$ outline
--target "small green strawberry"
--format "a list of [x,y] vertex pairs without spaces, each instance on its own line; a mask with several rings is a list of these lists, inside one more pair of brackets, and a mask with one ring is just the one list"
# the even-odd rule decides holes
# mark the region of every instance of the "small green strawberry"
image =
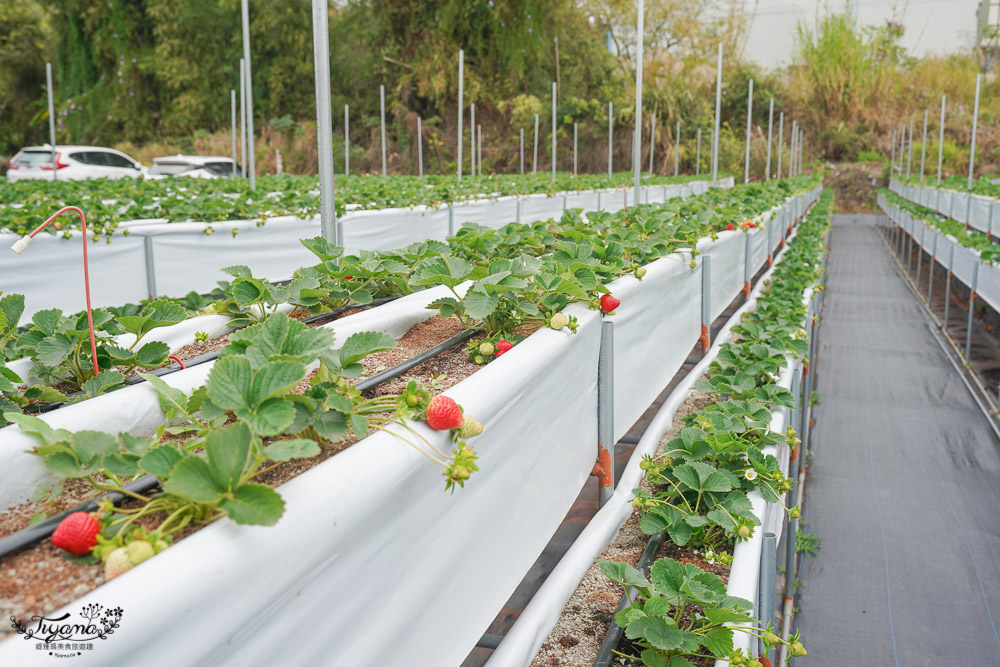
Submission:
[[749,526],[745,525],[741,525],[737,530],[737,534],[740,538],[745,540],[749,538],[751,534],[751,530]]
[[494,354],[496,348],[492,343],[488,342],[483,342],[479,347],[479,353],[485,357],[488,357]]
[[641,280],[647,273],[647,267],[640,267],[635,270],[634,274],[636,278]]
[[479,435],[484,431],[482,424],[472,417],[464,416],[462,425],[458,433],[459,437],[465,439],[471,438]]
[[768,630],[763,633],[762,638],[766,645],[775,645],[781,643],[781,639],[775,634],[772,631]]
[[807,652],[801,642],[793,642],[790,648],[790,652],[792,656],[799,657],[807,655]]
[[483,355],[479,354],[477,354],[473,359],[473,363],[477,365],[482,365],[486,363],[486,359]]

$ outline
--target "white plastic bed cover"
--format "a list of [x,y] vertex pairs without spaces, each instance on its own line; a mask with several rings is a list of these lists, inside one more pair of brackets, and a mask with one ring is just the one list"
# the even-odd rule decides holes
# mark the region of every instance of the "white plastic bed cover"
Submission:
[[944,234],[922,220],[911,216],[906,212],[891,205],[881,196],[877,202],[889,219],[900,225],[906,233],[912,236],[928,255],[935,257],[937,263],[952,271],[954,279],[971,288],[976,270],[978,264],[978,275],[976,279],[976,295],[996,310],[1000,312],[1000,267],[994,264],[982,261],[977,250],[963,246],[951,235]]
[[890,183],[889,189],[912,202],[933,210],[946,217],[952,218],[966,224],[971,228],[992,235],[1000,235],[1000,198],[978,195],[927,185],[905,185],[895,180]]
[[[596,451],[596,373],[601,320],[599,315],[576,304],[570,309],[581,321],[577,335],[541,329],[507,355],[446,392],[484,423],[487,431],[475,441],[482,469],[454,496],[442,493],[440,471],[391,435],[378,432],[281,487],[287,510],[276,527],[241,527],[224,520],[213,524],[64,609],[71,613],[89,602],[123,607],[127,614],[112,640],[81,659],[81,664],[101,665],[169,657],[171,664],[394,665],[459,665],[537,557],[565,515],[593,467]],[[623,301],[616,316],[616,371],[644,373],[671,360],[654,354],[656,349],[690,348],[697,339],[700,311],[696,303],[671,312],[661,295],[701,281],[678,257],[654,261],[642,283],[628,276],[612,285]],[[41,661],[31,643],[14,639],[0,645],[0,662],[30,665]],[[620,381],[615,405],[648,405],[662,387],[634,388]],[[105,425],[124,426],[121,414],[107,414],[111,401],[93,406],[62,427],[82,428],[102,411]],[[333,324],[340,340],[353,331],[379,327],[347,318]],[[660,313],[654,329],[642,332],[643,347],[631,329],[644,325],[646,312]],[[417,425],[437,446],[446,447],[446,437]],[[158,413],[133,430],[152,429]],[[616,434],[629,425],[616,413]]]
[[[632,491],[638,484],[643,474],[638,465],[642,457],[655,451],[663,434],[669,429],[675,413],[696,381],[705,371],[718,354],[719,348],[729,337],[731,328],[739,322],[742,314],[755,307],[757,297],[763,286],[763,279],[754,289],[747,302],[742,305],[720,332],[708,353],[674,390],[645,432],[624,471],[612,497],[590,522],[540,588],[488,661],[490,667],[510,667],[528,665],[558,619],[564,606],[593,562],[604,550],[631,514]],[[618,346],[616,338],[616,364]]]
[[[89,243],[92,304],[96,306],[115,306],[138,302],[152,295],[181,297],[191,291],[206,292],[228,277],[219,270],[238,263],[250,266],[255,275],[278,281],[291,277],[295,269],[315,263],[315,257],[299,241],[319,234],[318,218],[279,217],[248,221],[167,223],[155,221],[124,223],[108,242]],[[619,211],[620,205],[613,195],[614,191],[569,193],[553,196],[537,195],[468,201],[437,209],[424,206],[350,212],[338,220],[347,254],[362,250],[387,250],[430,239],[442,240],[469,221],[496,227],[518,220],[528,222],[562,216],[563,203],[593,211],[600,207]],[[36,237],[30,249],[21,257],[5,250],[19,237],[0,229],[0,292],[26,294],[25,319],[39,310],[56,307],[72,313],[84,309],[80,232],[71,232],[69,239],[45,233]],[[657,194],[669,192],[674,196],[706,191],[708,182],[696,182],[680,187],[649,186]],[[731,187],[730,178],[722,186]]]

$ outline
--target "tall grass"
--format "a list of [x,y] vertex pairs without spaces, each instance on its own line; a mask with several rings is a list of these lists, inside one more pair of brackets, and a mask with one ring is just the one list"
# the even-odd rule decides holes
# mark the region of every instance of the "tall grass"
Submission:
[[[914,149],[918,152],[923,126],[923,111],[929,109],[928,140],[935,142],[933,166],[936,172],[936,141],[938,134],[941,94],[947,95],[946,147],[957,146],[957,150],[945,150],[945,173],[967,173],[976,75],[980,67],[972,57],[960,54],[943,57],[912,58],[899,43],[903,33],[902,25],[897,23],[859,29],[847,15],[833,14],[821,18],[813,29],[804,23],[798,26],[796,59],[788,74],[789,102],[827,159],[852,160],[865,151],[877,150],[890,155],[892,131],[914,120]],[[995,173],[1000,166],[1000,84],[984,76],[981,96],[976,158],[977,173]]]

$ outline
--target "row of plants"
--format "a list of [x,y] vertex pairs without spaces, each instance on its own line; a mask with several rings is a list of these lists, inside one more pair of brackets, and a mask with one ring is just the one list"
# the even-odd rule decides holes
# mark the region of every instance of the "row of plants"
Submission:
[[943,217],[933,210],[922,206],[888,190],[884,189],[879,192],[884,196],[888,205],[905,212],[913,218],[918,220],[941,233],[953,237],[961,246],[977,251],[982,262],[993,263],[1000,260],[1000,247],[992,241],[988,235],[973,228],[968,228],[962,223],[956,220]]
[[[318,215],[320,206],[317,178],[309,176],[262,176],[253,191],[244,179],[200,179],[55,181],[30,180],[11,182],[0,181],[0,209],[3,213],[3,227],[22,235],[32,230],[52,212],[66,205],[77,205],[85,210],[94,238],[109,237],[122,222],[148,218],[164,218],[171,222],[193,221],[214,222],[237,220],[259,220],[284,215],[307,217]],[[347,207],[369,209],[408,207],[424,204],[435,207],[472,198],[535,194],[622,187],[631,185],[632,174],[618,173],[609,179],[606,175],[577,175],[560,172],[555,180],[548,174],[465,177],[459,182],[454,176],[336,176],[336,203],[338,215],[343,215]],[[642,175],[646,185],[682,183],[700,179],[692,176],[670,177]],[[67,219],[47,229],[48,233],[68,235],[68,230],[78,228],[78,223]]]
[[[478,343],[516,343],[535,326],[558,324],[568,303],[582,302],[601,309],[606,283],[630,272],[641,278],[643,265],[683,247],[694,247],[699,239],[761,214],[812,182],[809,176],[791,180],[745,185],[729,190],[713,189],[697,197],[632,208],[623,213],[591,212],[584,221],[579,210],[568,210],[561,219],[526,224],[512,223],[498,230],[469,224],[446,242],[424,241],[391,251],[362,251],[354,256],[319,237],[301,241],[317,257],[318,264],[298,269],[288,284],[278,284],[253,275],[249,267],[241,265],[224,268],[232,280],[220,283],[219,296],[196,312],[228,315],[231,327],[258,324],[287,304],[313,315],[352,305],[364,306],[377,299],[401,296],[443,285],[451,293],[428,306],[484,333]],[[200,303],[198,295],[190,295],[183,301],[157,299],[137,309],[93,309],[93,322],[97,337],[97,376],[94,371],[86,312],[69,316],[56,308],[37,312],[21,331],[17,327],[24,306],[21,295],[8,295],[0,301],[5,317],[0,333],[5,360],[27,357],[33,362],[28,379],[34,386],[21,390],[22,378],[0,364],[0,390],[5,410],[35,410],[54,401],[83,400],[121,387],[130,372],[160,368],[170,354],[166,343],[142,340],[152,331],[184,321]],[[136,340],[126,348],[118,344],[118,335],[133,333]],[[470,350],[471,359],[490,357]],[[198,332],[197,339],[208,338],[214,332]],[[567,317],[564,325],[575,330],[575,322]],[[465,292],[458,287],[469,281],[472,286]]]
[[983,176],[973,181],[973,188],[969,189],[967,177],[959,175],[952,175],[943,178],[939,187],[937,183],[936,176],[928,175],[922,179],[918,174],[909,176],[894,176],[894,179],[908,186],[916,186],[921,185],[971,193],[995,198],[1000,197],[1000,175]]
[[[310,328],[282,313],[269,312],[262,312],[245,303],[258,319],[233,334],[202,385],[186,393],[149,374],[143,375],[157,393],[163,413],[161,425],[149,436],[54,429],[41,419],[11,411],[4,416],[39,441],[31,453],[41,458],[47,471],[60,480],[81,479],[92,487],[94,495],[114,490],[127,498],[121,508],[104,501],[96,513],[77,512],[64,519],[53,535],[53,544],[70,557],[103,564],[109,579],[169,547],[177,533],[225,517],[242,524],[273,525],[283,513],[281,494],[258,479],[288,461],[314,458],[347,437],[362,438],[375,429],[390,432],[442,467],[447,491],[463,485],[478,468],[474,449],[466,441],[482,433],[482,426],[453,401],[411,381],[400,393],[364,397],[352,383],[363,373],[362,358],[396,346],[393,337],[375,332],[354,333],[337,349],[332,329]],[[712,210],[711,201],[689,202],[693,209],[680,209],[677,204],[645,207],[583,223],[571,212],[560,221],[509,226],[503,230],[470,229],[434,254],[414,258],[406,285],[442,284],[453,289],[462,280],[472,280],[470,291],[429,305],[448,316],[476,319],[484,334],[475,351],[496,360],[512,347],[511,340],[488,341],[490,337],[521,335],[541,324],[572,331],[574,322],[561,311],[569,303],[587,303],[604,313],[613,312],[617,302],[602,283],[630,272],[641,278],[642,265],[682,246],[693,246],[701,236],[741,225],[808,184],[802,181],[747,186],[733,193],[712,193],[724,215]],[[432,429],[451,433],[452,450],[443,452],[412,426],[422,420]],[[133,492],[125,487],[141,475],[155,475],[161,490],[150,496]],[[308,243],[325,253],[337,250],[315,239]],[[339,253],[320,264],[338,268]],[[365,260],[357,258],[348,268],[357,274]],[[241,278],[256,280],[235,274],[234,292]],[[374,263],[363,270],[384,270]]]
[[[797,397],[777,384],[779,373],[791,360],[807,356],[809,344],[804,323],[807,311],[802,298],[806,288],[820,289],[826,232],[831,220],[833,192],[828,189],[798,228],[798,232],[753,311],[744,315],[740,324],[733,328],[735,339],[722,345],[718,357],[695,388],[718,396],[714,403],[683,418],[684,426],[659,455],[642,459],[641,466],[655,490],[651,493],[636,488],[633,506],[641,513],[640,528],[649,536],[664,531],[676,545],[700,550],[709,563],[731,564],[730,546],[750,538],[762,520],[753,513],[748,495],[756,490],[766,501],[783,507],[795,518],[799,508],[783,506],[782,498],[793,482],[782,474],[778,460],[763,449],[785,444],[793,450],[801,443],[792,427],[781,433],[769,431],[772,409],[794,406]],[[786,643],[793,657],[807,653],[797,635],[783,641],[771,628],[755,629],[751,601],[728,596],[723,579],[692,564],[662,557],[651,566],[649,578],[627,563],[598,560],[604,574],[626,588],[635,587],[638,595],[614,618],[642,653],[637,658],[650,667],[690,667],[694,658],[728,659],[731,665],[762,667],[760,658],[732,648],[735,631],[760,637],[768,647]]]

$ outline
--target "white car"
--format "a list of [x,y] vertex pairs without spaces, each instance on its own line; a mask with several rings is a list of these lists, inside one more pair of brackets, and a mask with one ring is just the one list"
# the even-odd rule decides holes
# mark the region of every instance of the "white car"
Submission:
[[153,163],[148,172],[149,178],[156,179],[165,178],[169,176],[179,176],[211,179],[228,177],[240,174],[240,168],[232,158],[217,156],[203,156],[181,155],[154,158]]
[[109,148],[93,146],[71,145],[56,145],[55,150],[55,164],[53,168],[53,148],[49,145],[24,147],[10,161],[7,176],[8,181],[34,179],[55,180],[79,180],[101,178],[119,179],[124,178],[144,178],[146,169],[138,162],[122,152]]

